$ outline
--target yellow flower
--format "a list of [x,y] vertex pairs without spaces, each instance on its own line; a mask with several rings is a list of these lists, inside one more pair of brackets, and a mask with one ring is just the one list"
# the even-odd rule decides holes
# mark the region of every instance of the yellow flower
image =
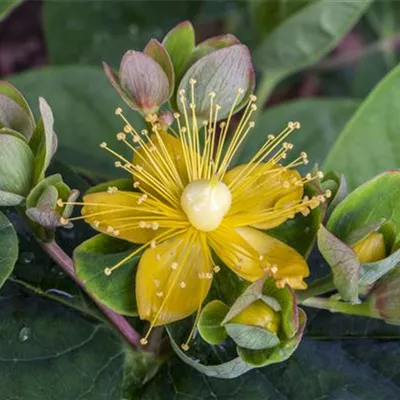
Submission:
[[[150,321],[150,329],[141,342],[145,345],[152,327],[183,319],[197,311],[198,315],[211,286],[213,275],[220,270],[217,259],[245,280],[254,281],[266,274],[275,277],[277,287],[290,286],[295,289],[303,289],[307,286],[302,279],[310,274],[304,258],[292,248],[262,231],[276,227],[300,212],[306,215],[326,199],[321,195],[310,199],[303,196],[303,185],[316,177],[309,174],[303,179],[293,168],[308,162],[305,152],[286,166],[281,165],[292,145],[285,140],[290,133],[299,128],[299,123],[291,122],[278,136],[269,135],[267,140],[248,163],[229,170],[230,165],[240,146],[255,124],[251,119],[256,108],[254,96],[250,96],[242,117],[229,141],[228,134],[233,112],[243,91],[239,89],[227,121],[218,123],[219,105],[214,103],[215,93],[210,93],[210,113],[208,121],[198,121],[193,97],[195,81],[191,79],[192,91],[189,105],[184,91],[179,92],[184,115],[174,114],[176,129],[163,130],[156,116],[147,117],[152,133],[145,130],[138,132],[128,122],[119,108],[115,112],[125,121],[124,132],[117,133],[117,139],[124,143],[134,155],[126,158],[110,149],[105,142],[100,145],[119,159],[115,164],[133,176],[135,192],[120,191],[112,186],[107,192],[84,195],[83,218],[100,232],[142,245],[118,264],[105,269],[107,275],[131,258],[144,250],[139,263],[136,278],[136,297],[140,318]],[[182,348],[187,350],[194,328]]]

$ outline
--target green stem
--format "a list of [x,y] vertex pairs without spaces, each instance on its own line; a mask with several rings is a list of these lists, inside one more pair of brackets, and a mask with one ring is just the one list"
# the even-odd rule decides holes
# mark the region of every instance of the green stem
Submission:
[[376,314],[375,314],[367,301],[361,304],[352,304],[346,303],[341,301],[333,300],[326,298],[311,297],[301,302],[301,304],[306,306],[320,309],[324,309],[334,313],[337,312],[344,314],[362,316],[374,318],[381,318]]
[[332,275],[328,275],[324,277],[316,280],[311,283],[305,291],[297,292],[297,296],[300,302],[302,302],[309,298],[330,292],[336,289],[333,283],[333,279]]

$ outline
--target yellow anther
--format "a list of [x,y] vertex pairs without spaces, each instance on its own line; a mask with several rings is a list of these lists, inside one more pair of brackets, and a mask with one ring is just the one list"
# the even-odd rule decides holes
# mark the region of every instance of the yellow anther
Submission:
[[102,142],[100,145],[101,148],[106,148],[107,147],[107,143],[106,142]]
[[156,292],[156,296],[161,298],[162,296],[163,298],[164,294],[162,291],[158,291],[160,292]]
[[177,262],[173,262],[171,265],[171,269],[176,270],[178,266],[178,263]]
[[122,108],[119,107],[115,109],[115,114],[117,115],[121,115],[122,113]]
[[155,240],[152,240],[150,243],[150,247],[153,249],[155,249],[157,244]]
[[56,204],[57,204],[58,207],[63,207],[64,205],[64,203],[62,199],[58,199]]
[[108,276],[110,276],[112,274],[112,270],[109,268],[105,268],[104,270],[104,274]]
[[189,345],[186,343],[185,343],[181,345],[182,350],[187,351],[189,350]]
[[141,338],[140,340],[140,344],[144,345],[143,346],[148,344],[148,340],[145,338]]
[[69,222],[70,221],[66,218],[62,217],[60,219],[60,224],[63,225],[67,225]]
[[183,281],[181,283],[180,281],[180,286],[182,289],[186,287],[186,283]]
[[220,268],[218,265],[216,265],[213,267],[213,271],[216,273],[220,272],[221,269]]
[[118,134],[117,132],[116,138],[117,136],[117,140],[121,141],[126,139],[126,134],[123,132],[119,132]]

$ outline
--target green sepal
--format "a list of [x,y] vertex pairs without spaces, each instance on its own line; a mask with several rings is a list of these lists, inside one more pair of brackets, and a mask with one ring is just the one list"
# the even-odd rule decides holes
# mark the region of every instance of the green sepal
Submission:
[[162,42],[170,57],[174,70],[176,83],[179,83],[186,67],[186,65],[195,47],[195,33],[192,24],[188,21],[184,21],[179,24],[168,32]]
[[225,328],[222,324],[222,322],[229,310],[229,308],[226,304],[219,300],[213,300],[206,305],[203,309],[200,315],[198,325],[198,330],[203,340],[212,345],[216,345],[220,344],[226,340],[228,336]]
[[6,206],[17,205],[21,203],[29,192],[33,184],[34,162],[34,156],[26,141],[15,136],[16,135],[0,134],[0,206]]
[[295,336],[290,339],[283,340],[276,347],[262,350],[252,350],[240,347],[236,348],[241,359],[250,366],[255,367],[260,367],[282,362],[286,360],[291,356],[298,346],[302,338],[306,322],[306,313],[301,309],[299,309],[299,328]]
[[56,203],[60,199],[66,202],[72,202],[76,200],[80,192],[70,189],[63,181],[61,174],[55,174],[40,181],[31,191],[26,200],[26,214],[32,221],[44,227],[44,228],[52,230],[60,226],[72,228],[72,223],[65,225],[61,224],[60,217],[69,218],[73,210],[73,205],[67,205],[61,206]]
[[[299,328],[299,317],[298,313],[297,300],[293,290],[286,286],[283,288],[277,288],[274,280],[270,278],[265,281],[263,292],[264,294],[263,299],[265,302],[265,296],[275,299],[279,303],[281,318],[281,332],[278,333],[280,337],[290,338],[295,335]],[[268,303],[266,304],[270,305],[272,304]],[[276,308],[275,311],[279,311]]]
[[39,108],[41,117],[38,122],[36,128],[30,141],[30,146],[35,156],[35,173],[34,177],[35,183],[37,183],[44,178],[46,171],[57,148],[57,138],[54,129],[54,119],[52,111],[45,99],[39,97]]
[[99,234],[86,241],[76,248],[74,252],[74,258],[77,276],[84,283],[86,290],[92,294],[97,300],[117,312],[121,314],[133,316],[137,315],[137,309],[135,295],[135,282],[136,268],[140,257],[140,253],[128,260],[109,276],[104,273],[104,268],[110,268],[128,256],[138,247],[134,244],[102,234]]
[[7,82],[0,81],[0,127],[7,127],[20,133],[28,140],[29,140],[35,128],[35,123],[33,115],[26,101],[20,92],[13,86]]
[[350,233],[370,223],[374,223],[382,218],[393,222],[398,232],[400,225],[400,204],[398,200],[400,193],[400,170],[393,170],[382,173],[360,186],[352,192],[336,207],[327,224],[327,229],[338,238],[345,241]]
[[222,322],[223,325],[226,324],[236,316],[240,314],[243,311],[250,305],[256,301],[262,298],[263,294],[263,290],[264,284],[266,277],[264,276],[259,279],[247,287],[243,293],[239,296],[229,310],[229,311],[225,316]]
[[330,190],[332,194],[331,198],[328,199],[328,206],[325,217],[327,221],[335,208],[345,199],[348,193],[347,182],[345,177],[343,174],[339,176],[339,175],[331,171],[326,174],[323,179],[321,184],[323,191]]
[[214,365],[205,365],[190,357],[188,354],[181,350],[180,346],[176,343],[173,337],[170,327],[167,327],[167,332],[169,336],[172,348],[181,360],[198,371],[207,376],[212,377],[223,379],[232,379],[242,375],[247,372],[254,368],[243,361],[240,357],[236,357],[226,362]]
[[169,83],[169,97],[171,97],[174,91],[175,85],[175,75],[174,68],[172,64],[171,59],[168,53],[161,43],[160,43],[155,39],[151,39],[148,43],[143,51],[145,54],[149,56],[159,64],[167,76]]
[[333,282],[343,300],[356,304],[360,303],[359,296],[359,285],[361,270],[361,264],[355,252],[345,243],[330,232],[322,225],[321,226],[318,233],[318,247],[321,253],[332,269],[333,278]]
[[270,332],[263,328],[256,326],[247,325],[235,323],[226,323],[224,326],[228,334],[235,342],[239,346],[247,349],[258,350],[275,347],[280,343],[280,341],[276,333]]

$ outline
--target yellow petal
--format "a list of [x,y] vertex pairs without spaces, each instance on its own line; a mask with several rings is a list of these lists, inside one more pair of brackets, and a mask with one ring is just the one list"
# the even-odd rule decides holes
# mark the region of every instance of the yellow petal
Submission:
[[102,192],[85,195],[83,199],[85,205],[82,209],[82,213],[85,217],[86,222],[92,225],[97,231],[135,243],[145,243],[162,233],[161,229],[154,230],[150,227],[142,229],[139,225],[142,219],[146,219],[150,226],[152,221],[148,218],[154,217],[154,223],[161,214],[149,213],[146,206],[137,204],[142,195],[142,193],[118,191],[114,193]]
[[252,282],[257,280],[265,274],[264,270],[259,259],[259,254],[235,229],[224,226],[221,226],[216,230],[208,232],[208,237],[209,243],[217,255],[223,262],[227,266],[244,279]]
[[237,231],[262,257],[262,262],[264,266],[272,272],[275,280],[280,282],[281,285],[287,284],[295,289],[303,289],[307,287],[302,278],[309,276],[309,271],[308,266],[304,258],[294,249],[282,242],[256,229],[250,228],[238,228]]
[[376,232],[372,232],[364,238],[355,245],[354,244],[353,249],[362,263],[366,263],[375,262],[384,259],[386,256],[386,248],[383,234]]
[[[145,171],[159,181],[163,181],[164,178],[159,174],[161,174],[169,180],[173,180],[172,184],[177,181],[176,177],[172,179],[172,174],[165,171],[172,171],[176,172],[180,179],[183,186],[185,186],[188,182],[187,168],[186,167],[181,141],[167,132],[160,130],[157,135],[153,133],[150,138],[152,145],[149,142],[147,148],[155,147],[157,150],[152,149],[151,153],[147,152],[142,148],[138,149],[137,153],[133,156],[133,164],[143,167]],[[153,187],[147,183],[144,182],[135,175],[135,179],[140,182],[140,186],[143,190],[160,197],[159,192],[155,191]]]
[[276,312],[268,305],[262,300],[257,300],[251,304],[247,307],[241,312],[228,322],[233,323],[256,326],[263,328],[271,332],[276,333],[279,329],[281,320],[280,313]]
[[210,288],[212,279],[212,267],[210,256],[198,240],[190,244],[185,235],[181,235],[163,242],[154,249],[150,248],[145,251],[140,260],[136,278],[136,297],[140,318],[150,321],[156,326],[165,324],[180,320],[194,313],[202,304]]
[[[271,210],[271,217],[253,225],[254,226],[261,229],[270,229],[280,225],[290,217],[286,215],[282,216],[277,213],[299,202],[303,196],[303,187],[294,183],[302,178],[296,170],[286,170],[282,167],[278,166],[271,167],[269,163],[263,163],[254,168],[254,171],[246,177],[245,181],[240,182],[244,169],[248,167],[244,165],[237,166],[226,174],[223,181],[229,186],[233,184],[232,191],[233,205],[231,209],[231,214],[239,215],[244,220],[254,220],[255,215]],[[276,212],[277,216],[275,218],[272,212]]]
[[303,257],[293,249],[280,241],[254,228],[238,228],[236,229],[223,227],[209,233],[210,243],[214,250],[224,263],[236,273],[240,276],[249,281],[254,281],[267,273],[272,275],[279,285],[283,286],[287,284],[293,288],[298,289],[304,289],[306,286],[302,279],[309,275],[309,269]]

